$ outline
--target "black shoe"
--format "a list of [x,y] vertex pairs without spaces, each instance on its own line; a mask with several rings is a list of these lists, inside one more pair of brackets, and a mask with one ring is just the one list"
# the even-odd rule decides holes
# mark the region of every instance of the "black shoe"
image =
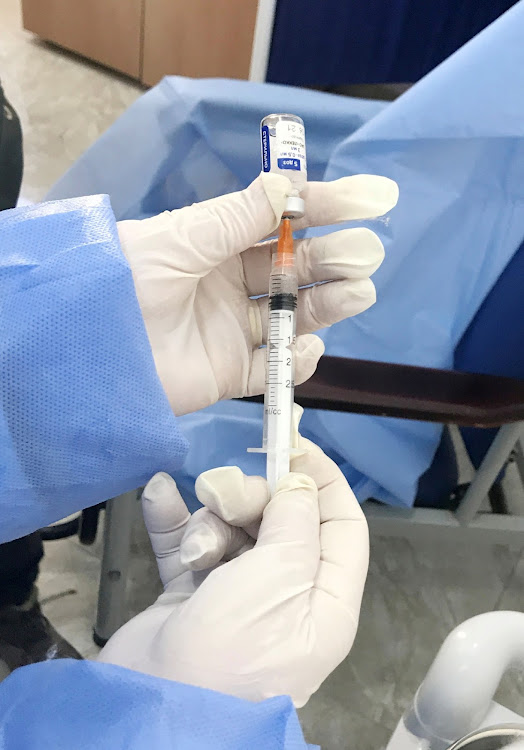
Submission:
[[43,661],[62,658],[82,659],[81,655],[58,633],[43,614],[37,599],[37,591],[35,587],[30,597],[23,605],[11,605],[0,608],[0,680],[2,673],[5,677],[6,668],[11,671],[20,666]]

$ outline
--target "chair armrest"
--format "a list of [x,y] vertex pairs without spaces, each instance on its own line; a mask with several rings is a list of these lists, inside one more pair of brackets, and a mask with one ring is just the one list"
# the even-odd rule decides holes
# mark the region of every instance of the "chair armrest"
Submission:
[[[304,407],[310,408],[402,418],[441,423],[454,423],[462,426],[497,427],[507,423],[524,420],[524,381],[503,377],[343,358],[324,356],[320,361],[316,372],[310,380],[295,389],[295,401]],[[250,400],[262,400],[262,396]]]

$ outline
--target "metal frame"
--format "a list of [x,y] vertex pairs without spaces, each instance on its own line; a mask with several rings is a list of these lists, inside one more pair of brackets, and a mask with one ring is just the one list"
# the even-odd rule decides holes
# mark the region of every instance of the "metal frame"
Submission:
[[433,537],[445,530],[447,538],[458,538],[473,537],[491,542],[510,542],[518,535],[521,539],[524,535],[524,507],[517,509],[513,503],[513,514],[499,515],[481,512],[481,506],[489,491],[514,450],[521,478],[524,484],[524,453],[522,449],[524,434],[524,422],[509,423],[501,427],[459,506],[456,511],[419,508],[408,509],[381,505],[371,501],[365,502],[363,506],[372,534],[421,538],[422,533]]
[[250,65],[249,80],[253,82],[265,82],[267,75],[267,71],[273,31],[277,0],[259,0],[257,10]]
[[[524,536],[524,506],[519,512],[508,515],[498,515],[480,512],[482,504],[498,475],[514,450],[521,478],[524,484],[524,422],[502,425],[456,512],[421,508],[407,509],[383,505],[370,501],[363,503],[371,534],[420,538],[422,534],[433,537],[444,532],[447,538],[464,540],[473,537],[493,543],[500,542],[507,543]],[[94,633],[95,642],[102,646],[124,622],[126,617],[125,596],[131,544],[132,527],[136,510],[137,490],[108,501],[106,506],[105,531],[96,623]]]
[[105,513],[103,549],[100,578],[96,620],[93,637],[96,644],[102,647],[126,620],[126,589],[130,559],[132,527],[136,516],[137,489],[107,501]]
[[521,481],[524,485],[524,431],[518,440],[514,448],[514,456],[517,467],[520,477]]

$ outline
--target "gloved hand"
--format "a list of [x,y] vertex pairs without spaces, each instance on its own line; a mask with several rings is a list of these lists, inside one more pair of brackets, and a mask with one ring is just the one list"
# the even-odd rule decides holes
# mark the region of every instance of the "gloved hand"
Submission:
[[[191,518],[171,477],[157,473],[146,487],[143,497],[144,516],[165,589],[156,603],[121,628],[102,650],[99,659],[151,674],[256,701],[288,693],[297,707],[303,706],[328,675],[348,654],[355,636],[368,562],[368,534],[365,518],[341,471],[316,445],[302,439],[299,446],[307,451],[293,460],[293,472],[281,480],[271,501],[264,478],[244,476],[238,467],[226,467],[205,472],[196,482],[196,493],[205,506]],[[201,569],[216,566],[211,572]]]
[[[267,295],[270,264],[269,248],[252,246],[277,229],[291,185],[286,177],[269,173],[259,176],[246,190],[140,221],[122,221],[118,226],[122,249],[130,264],[157,371],[174,413],[180,415],[205,407],[221,399],[263,393],[265,377],[264,339],[267,325],[267,299],[249,299],[257,295]],[[298,307],[295,381],[299,384],[311,376],[324,349],[321,340],[310,333],[367,309],[375,300],[375,290],[369,278],[383,260],[383,247],[378,237],[367,228],[354,228],[297,243],[299,283],[305,285],[326,280],[332,283],[301,290]],[[396,204],[398,193],[397,184],[386,178],[363,175],[344,178],[330,183],[309,183],[303,194],[308,212],[304,219],[294,222],[294,229],[381,216]]]

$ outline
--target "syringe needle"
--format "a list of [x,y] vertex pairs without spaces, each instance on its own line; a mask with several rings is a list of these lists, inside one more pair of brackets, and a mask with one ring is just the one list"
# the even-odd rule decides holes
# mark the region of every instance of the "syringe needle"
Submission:
[[283,269],[286,268],[294,268],[294,256],[293,237],[290,219],[284,218],[281,224],[277,246],[277,255],[274,265]]

